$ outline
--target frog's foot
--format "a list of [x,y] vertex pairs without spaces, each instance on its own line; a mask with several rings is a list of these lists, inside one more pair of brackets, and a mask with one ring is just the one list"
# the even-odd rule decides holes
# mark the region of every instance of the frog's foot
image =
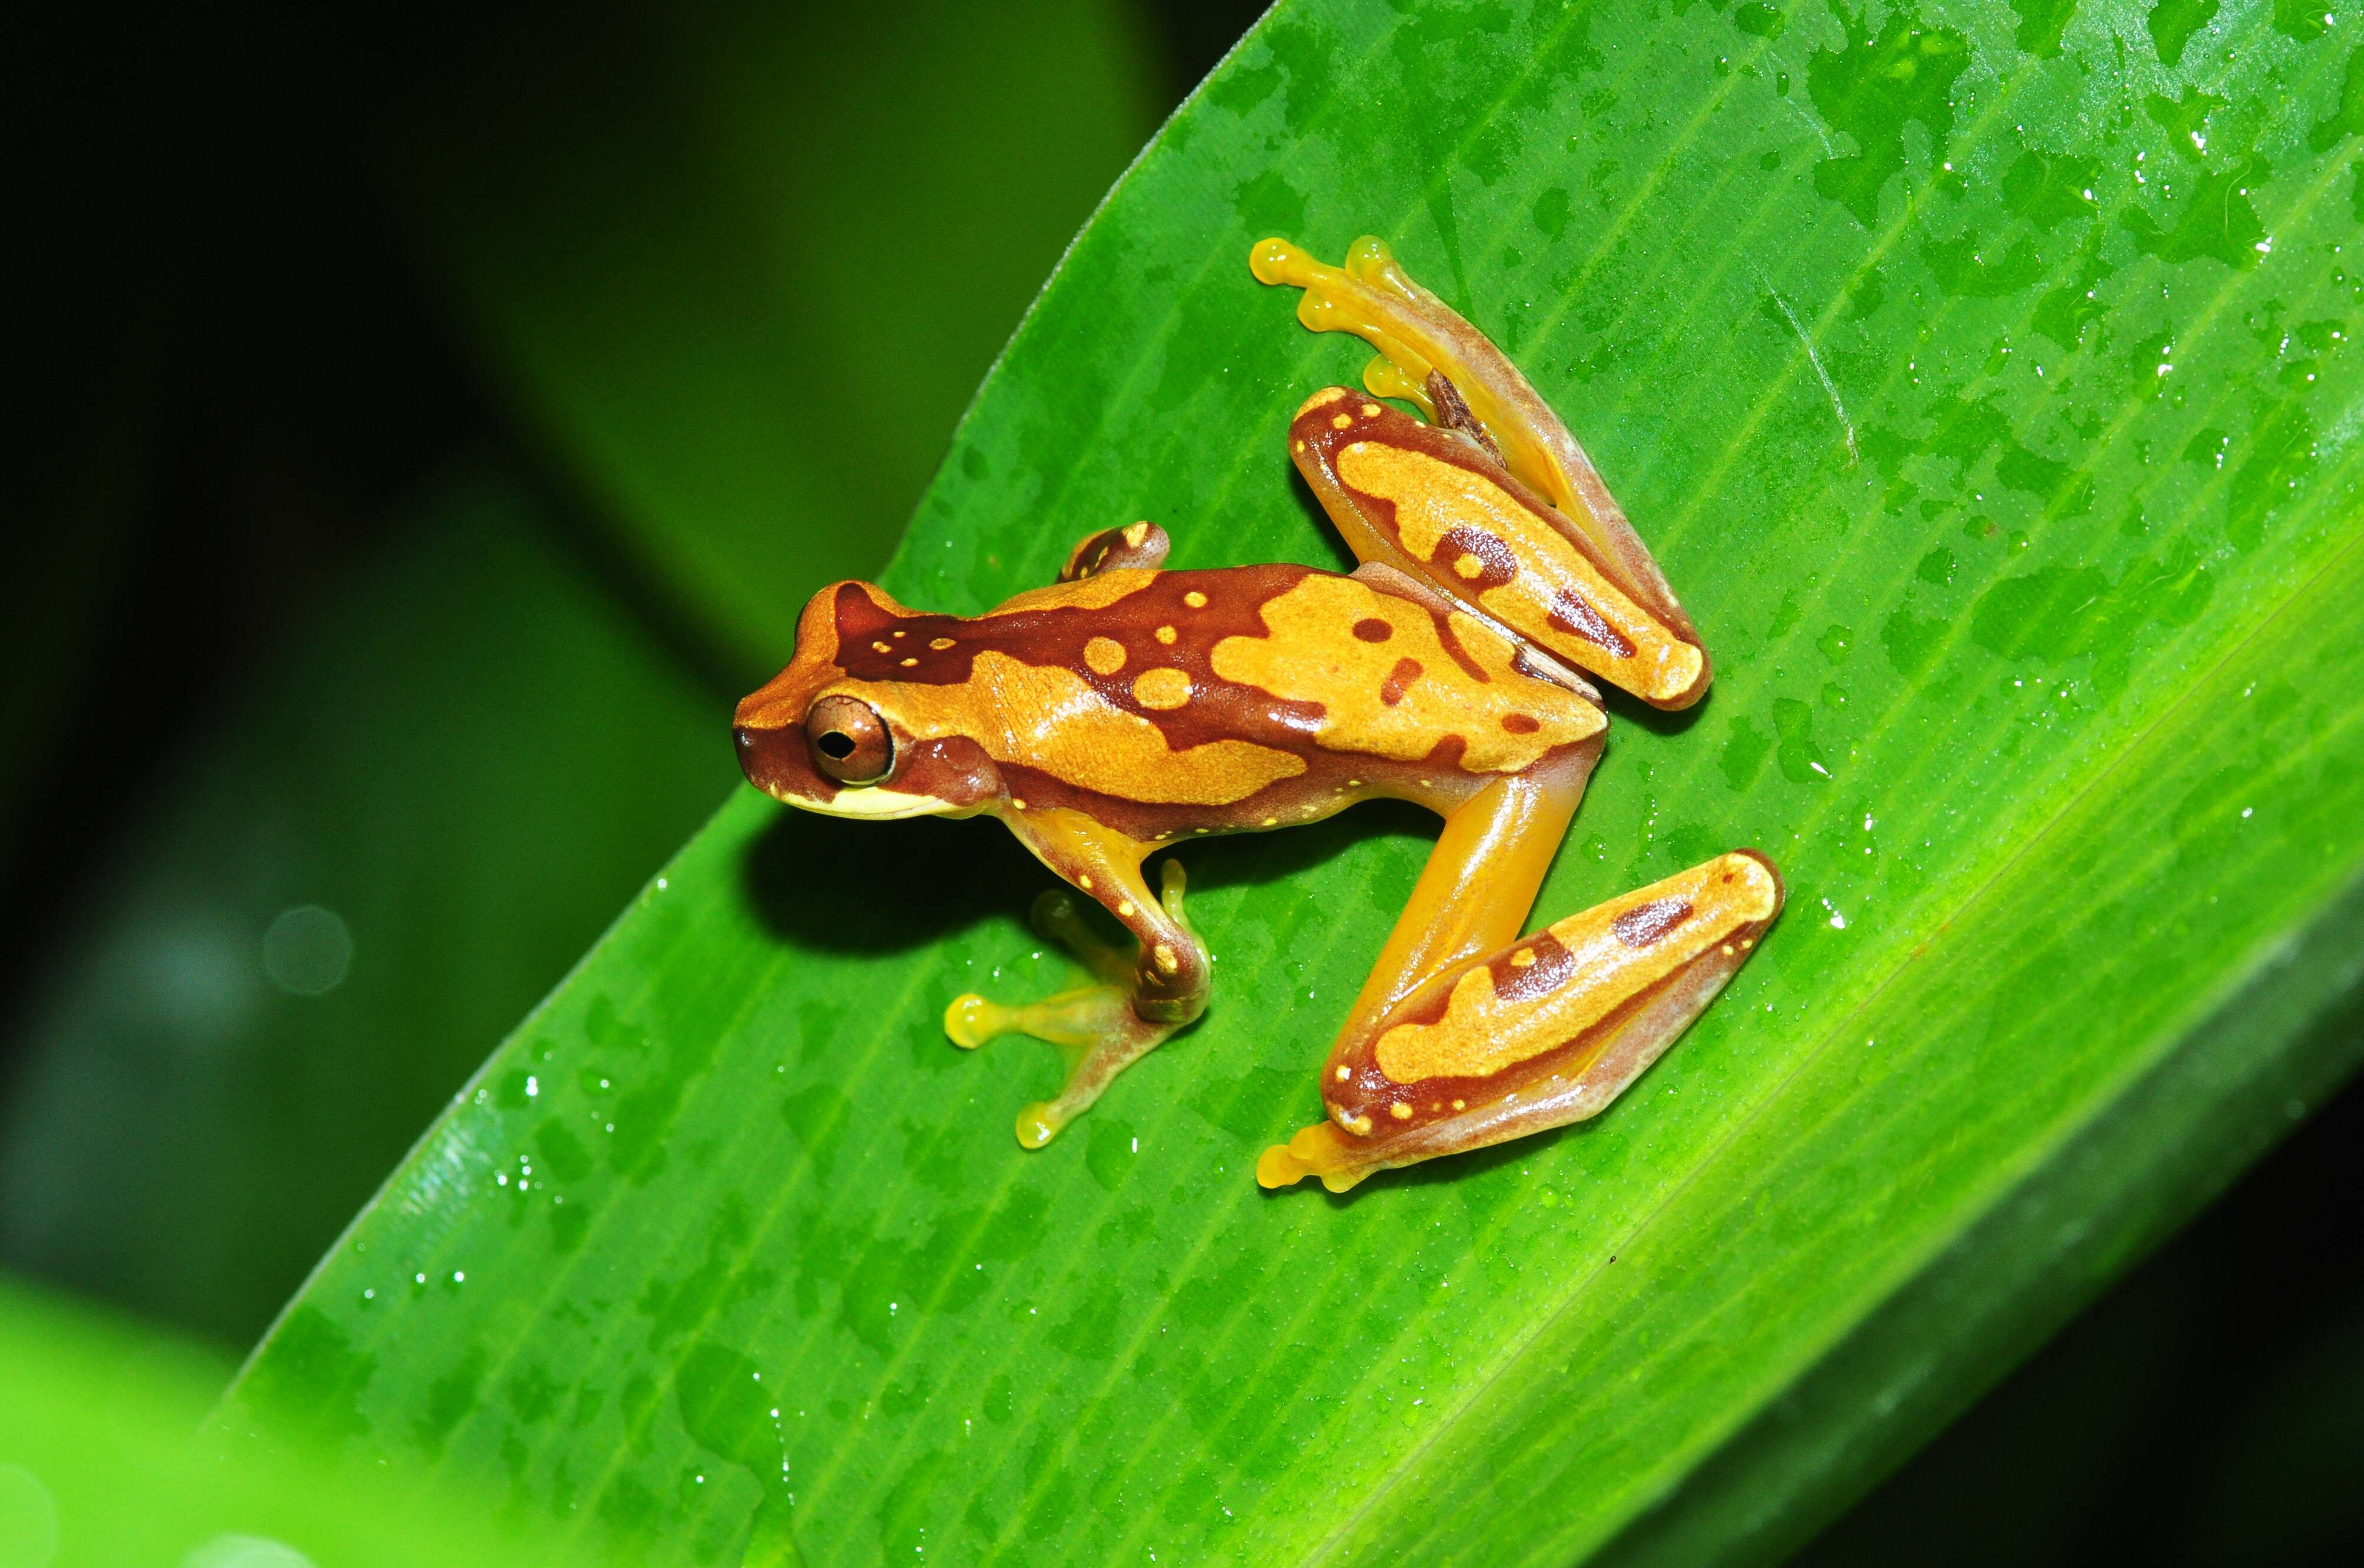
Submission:
[[1422,331],[1424,306],[1440,304],[1404,272],[1382,240],[1367,235],[1350,247],[1343,267],[1327,266],[1290,241],[1277,238],[1263,239],[1251,250],[1251,270],[1266,284],[1293,286],[1304,291],[1297,311],[1300,323],[1313,331],[1347,331],[1365,339],[1378,352],[1365,371],[1365,384],[1374,395],[1412,401],[1433,421],[1439,413],[1427,384],[1431,373],[1440,369],[1441,348],[1433,331]]
[[1314,331],[1349,331],[1379,350],[1364,371],[1365,385],[1373,395],[1412,402],[1429,420],[1467,433],[1512,473],[1580,525],[1590,524],[1596,506],[1616,506],[1563,422],[1490,339],[1409,275],[1380,239],[1366,235],[1350,246],[1342,267],[1329,267],[1287,239],[1266,239],[1252,249],[1251,270],[1262,283],[1303,289],[1297,314]]
[[1410,276],[1377,238],[1356,239],[1340,267],[1328,266],[1283,239],[1266,239],[1251,250],[1251,271],[1265,284],[1299,287],[1299,319],[1314,331],[1351,331],[1379,351],[1364,370],[1365,385],[1376,396],[1410,401],[1432,422],[1470,437],[1488,458],[1538,495],[1584,543],[1618,590],[1691,642],[1698,636],[1656,563],[1576,439],[1520,371],[1484,334]]
[[1576,915],[1497,951],[1452,966],[1412,990],[1370,1027],[1342,1038],[1324,1068],[1322,1091],[1329,1119],[1266,1150],[1257,1164],[1258,1182],[1270,1189],[1318,1175],[1331,1192],[1344,1192],[1372,1173],[1583,1120],[1601,1111],[1668,1049],[1735,973],[1782,906],[1782,883],[1767,859],[1753,851],[1736,851]]
[[945,1017],[945,1029],[955,1044],[969,1050],[1003,1034],[1024,1034],[1059,1046],[1069,1066],[1065,1084],[1055,1098],[1026,1105],[1017,1117],[1017,1139],[1028,1149],[1041,1148],[1070,1121],[1088,1108],[1121,1072],[1183,1026],[1143,1019],[1134,1012],[1127,991],[1098,984],[1066,991],[1034,1003],[1013,1006],[998,1005],[973,994],[953,1001]]
[[[1068,1067],[1065,1085],[1055,1097],[1023,1106],[1017,1119],[1018,1140],[1028,1149],[1041,1148],[1097,1100],[1119,1073],[1198,1017],[1198,1006],[1180,1009],[1142,998],[1134,956],[1124,945],[1103,938],[1087,925],[1078,900],[1064,889],[1044,894],[1034,905],[1033,918],[1038,929],[1067,948],[1097,980],[1031,1004],[1006,1006],[971,993],[953,999],[944,1017],[945,1031],[955,1045],[971,1050],[1004,1034],[1024,1034],[1059,1047]],[[1188,931],[1181,910],[1185,881],[1177,863],[1167,861],[1160,903],[1174,924]],[[1154,1018],[1142,1016],[1144,1006],[1178,1016]]]

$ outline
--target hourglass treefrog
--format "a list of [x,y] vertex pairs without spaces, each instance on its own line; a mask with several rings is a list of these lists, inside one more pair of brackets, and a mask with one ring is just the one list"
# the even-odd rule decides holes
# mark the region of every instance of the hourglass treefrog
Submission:
[[1095,1101],[1122,1069],[1200,1015],[1210,1000],[1208,956],[1184,913],[1182,868],[1168,856],[1155,894],[1143,875],[1149,856],[1201,835],[1295,827],[1382,795],[1417,802],[1444,818],[1438,842],[1320,1072],[1326,1118],[1263,1153],[1256,1176],[1268,1188],[1314,1175],[1340,1192],[1373,1173],[1577,1121],[1599,1112],[1673,1042],[1737,971],[1782,906],[1782,883],[1767,856],[1742,849],[1520,936],[1600,752],[1607,721],[1590,674],[1668,710],[1699,701],[1712,673],[1697,631],[1576,439],[1499,349],[1365,238],[1335,269],[1276,239],[1253,249],[1256,278],[1299,288],[1304,326],[1358,334],[1377,350],[1359,391],[1331,385],[1304,401],[1288,427],[1289,453],[1363,566],[1349,576],[1281,563],[1165,572],[1167,535],[1143,521],[1086,537],[1057,578],[973,617],[917,612],[858,581],[824,587],[802,611],[793,663],[737,707],[735,739],[748,779],[789,805],[841,817],[995,816],[1069,886],[1105,906],[1133,939],[1119,949],[1088,931],[1072,898],[1045,894],[1036,917],[1091,970],[1092,984],[1025,1006],[958,997],[944,1022],[959,1046],[1020,1032],[1065,1047],[1071,1065],[1064,1091],[1019,1116],[1020,1141],[1038,1148]]

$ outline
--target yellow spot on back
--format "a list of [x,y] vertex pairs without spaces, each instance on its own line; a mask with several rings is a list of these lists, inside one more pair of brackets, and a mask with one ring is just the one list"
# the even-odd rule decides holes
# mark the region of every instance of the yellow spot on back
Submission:
[[1154,633],[1155,640],[1164,645],[1171,645],[1176,641],[1177,636],[1176,628],[1170,625],[1158,627]]
[[1361,407],[1360,411],[1365,417],[1376,417],[1381,411],[1379,406],[1375,403],[1365,403]]
[[1297,411],[1296,417],[1301,417],[1308,412],[1321,408],[1349,395],[1345,389],[1333,385],[1321,390],[1309,396]]
[[930,645],[931,649],[938,651],[947,650],[955,646],[955,639],[946,637],[940,637],[931,640]]
[[1127,545],[1133,548],[1139,548],[1145,538],[1149,525],[1144,521],[1137,521],[1123,529],[1122,536]]
[[920,662],[914,656],[902,659],[899,662],[901,667],[914,667]]
[[891,646],[884,640],[874,640],[871,646],[874,651],[883,654],[891,652]]
[[1116,913],[1120,918],[1130,918],[1135,911],[1135,906],[1130,899],[1121,901],[1117,908]]
[[1533,949],[1521,949],[1512,954],[1509,961],[1513,967],[1523,968],[1532,966],[1536,961]]
[[1475,553],[1464,552],[1456,558],[1453,564],[1453,568],[1456,574],[1466,580],[1475,579],[1484,572],[1484,563]]
[[1201,608],[1207,605],[1208,599],[1205,594],[1197,590],[1189,590],[1184,596],[1184,601],[1187,606],[1193,608]]
[[1412,1108],[1408,1103],[1399,1101],[1393,1103],[1390,1107],[1390,1114],[1395,1119],[1401,1120],[1409,1119],[1414,1115]]
[[1188,674],[1178,669],[1159,668],[1145,671],[1134,680],[1132,690],[1134,699],[1143,706],[1155,710],[1170,710],[1182,707],[1191,696],[1191,684]]
[[[1447,652],[1430,612],[1349,577],[1311,574],[1260,607],[1267,637],[1224,637],[1210,654],[1213,673],[1226,681],[1257,686],[1281,699],[1321,704],[1312,739],[1325,749],[1416,762],[1429,755],[1442,737],[1458,735],[1467,743],[1459,766],[1466,773],[1510,773],[1529,767],[1550,750],[1596,735],[1606,723],[1599,708],[1566,689],[1518,672],[1511,645],[1471,616],[1455,614],[1449,621],[1457,643],[1489,678],[1478,683]],[[1422,673],[1392,705],[1382,701],[1382,689],[1400,659],[1418,662]],[[1350,630],[1361,619],[1386,619],[1392,633],[1384,642],[1364,642]],[[1501,718],[1514,714],[1533,717],[1537,728],[1524,734],[1504,730]]]
[[1335,1068],[1334,1076],[1337,1081],[1344,1082],[1348,1080],[1351,1075],[1350,1069],[1344,1065]]
[[1096,673],[1103,676],[1111,676],[1123,666],[1126,657],[1124,648],[1114,639],[1105,637],[1094,637],[1086,643],[1083,655],[1085,663]]
[[1342,430],[1349,428],[1353,422],[1352,417],[1345,414],[1340,414],[1333,417],[1331,421],[1333,428]]

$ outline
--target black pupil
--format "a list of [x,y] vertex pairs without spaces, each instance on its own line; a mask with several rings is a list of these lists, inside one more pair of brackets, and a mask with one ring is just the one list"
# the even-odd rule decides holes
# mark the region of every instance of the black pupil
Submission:
[[855,749],[855,741],[842,731],[831,730],[820,737],[817,744],[820,751],[832,759],[842,760],[851,755]]

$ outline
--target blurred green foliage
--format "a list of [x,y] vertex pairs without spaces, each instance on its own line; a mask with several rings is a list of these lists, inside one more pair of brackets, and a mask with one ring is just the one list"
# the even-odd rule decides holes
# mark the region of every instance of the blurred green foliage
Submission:
[[498,1517],[479,1499],[441,1491],[402,1470],[340,1477],[323,1462],[323,1453],[253,1438],[195,1435],[229,1369],[213,1351],[130,1325],[89,1307],[0,1282],[0,1568],[524,1568],[593,1564],[578,1546],[560,1554],[531,1518]]
[[652,6],[632,9],[574,50],[455,108],[424,142],[415,182],[429,253],[476,333],[496,383],[630,550],[631,565],[731,655],[735,671],[769,673],[812,585],[878,570],[978,379],[1082,218],[1153,127],[1158,92],[1134,10],[1108,0],[1049,0],[1011,7],[923,0],[892,6]]
[[[671,847],[728,789],[733,770],[712,703],[553,542],[534,505],[509,481],[481,474],[447,480],[302,633],[200,754],[177,759],[161,817],[128,836],[117,871],[95,895],[103,913],[30,1019],[33,1049],[0,1127],[0,1249],[11,1262],[240,1344],[251,1339],[484,1051],[562,973]],[[307,907],[323,910],[329,934],[273,921]]]

